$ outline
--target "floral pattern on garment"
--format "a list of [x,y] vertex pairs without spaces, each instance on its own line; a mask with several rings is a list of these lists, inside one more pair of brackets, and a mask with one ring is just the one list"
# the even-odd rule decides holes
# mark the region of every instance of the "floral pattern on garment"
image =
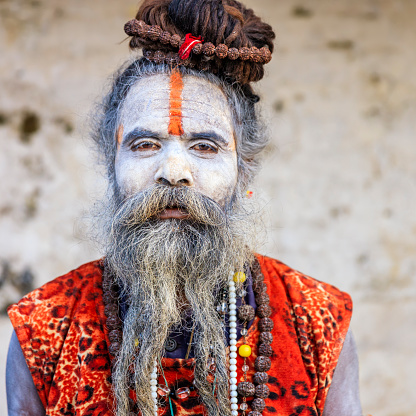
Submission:
[[[108,349],[109,343],[102,297],[102,280],[103,268],[101,260],[83,265],[33,291],[16,304],[9,307],[8,312],[39,395],[48,416],[110,416],[114,405],[111,390],[111,373]],[[349,296],[330,285],[308,277],[271,258],[258,256],[270,299],[274,324],[272,366],[268,372],[270,392],[263,415],[290,416],[317,416],[322,414],[326,398],[337,362],[348,328],[353,305]],[[164,358],[162,362],[165,376],[170,388],[189,387],[193,380],[193,360]],[[197,392],[193,391],[188,398],[161,401],[159,415],[171,415],[171,409],[175,415],[201,415],[205,413]],[[248,360],[249,367],[248,380],[252,380],[258,342],[257,317],[245,338],[254,351]],[[242,360],[239,356],[237,365],[238,381],[244,380],[241,370]],[[166,384],[161,377],[159,383]],[[237,347],[243,342],[240,338]]]

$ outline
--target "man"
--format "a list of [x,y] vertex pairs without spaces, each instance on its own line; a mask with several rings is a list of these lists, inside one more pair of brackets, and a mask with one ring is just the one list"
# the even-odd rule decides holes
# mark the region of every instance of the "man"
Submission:
[[132,48],[143,47],[144,57],[121,69],[104,104],[95,139],[108,165],[109,195],[97,216],[95,228],[105,256],[56,279],[33,292],[8,309],[15,330],[9,349],[7,376],[9,415],[110,415],[197,415],[360,415],[356,350],[348,329],[351,313],[350,297],[331,286],[308,277],[275,260],[254,254],[257,232],[256,211],[246,197],[247,188],[259,166],[259,157],[266,144],[254,105],[258,100],[249,83],[260,80],[273,48],[273,30],[237,1],[149,0],[144,2],[135,19],[125,26]]

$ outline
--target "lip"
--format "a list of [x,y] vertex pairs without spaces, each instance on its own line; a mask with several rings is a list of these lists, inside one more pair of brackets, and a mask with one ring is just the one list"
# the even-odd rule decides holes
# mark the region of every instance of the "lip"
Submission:
[[166,208],[166,209],[159,213],[159,219],[185,219],[189,217],[189,214],[183,211],[182,211],[178,208]]

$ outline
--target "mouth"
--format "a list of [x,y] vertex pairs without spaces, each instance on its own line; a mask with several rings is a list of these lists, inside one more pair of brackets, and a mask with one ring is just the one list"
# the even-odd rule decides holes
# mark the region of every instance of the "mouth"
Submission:
[[159,213],[158,218],[163,220],[166,219],[185,219],[189,218],[189,215],[184,208],[176,206],[171,206],[173,207],[168,207]]

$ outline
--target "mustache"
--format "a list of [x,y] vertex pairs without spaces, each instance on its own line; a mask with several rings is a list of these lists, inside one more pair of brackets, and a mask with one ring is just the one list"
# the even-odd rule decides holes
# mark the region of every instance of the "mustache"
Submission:
[[223,208],[216,202],[212,199],[191,188],[184,186],[175,187],[167,185],[156,184],[145,190],[126,198],[117,206],[113,220],[119,224],[128,227],[136,227],[144,224],[158,221],[158,215],[165,210],[171,208],[176,208],[187,214],[187,218],[181,221],[193,222],[218,227],[226,225],[227,219],[227,208]]

